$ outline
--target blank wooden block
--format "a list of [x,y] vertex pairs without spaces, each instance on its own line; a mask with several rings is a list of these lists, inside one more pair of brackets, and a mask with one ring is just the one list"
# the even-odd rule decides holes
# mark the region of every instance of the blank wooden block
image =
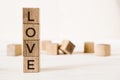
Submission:
[[24,57],[23,62],[23,69],[24,73],[34,73],[39,72],[39,57]]
[[35,40],[39,39],[39,25],[37,24],[22,24],[24,25],[23,28],[23,39],[26,40]]
[[36,40],[33,41],[29,40],[24,40],[23,45],[23,56],[26,57],[39,57],[39,41],[38,40],[34,41]]
[[17,56],[22,55],[22,48],[21,44],[11,44],[7,45],[7,55],[10,56]]
[[100,56],[110,56],[111,52],[111,48],[109,44],[97,44],[95,48],[95,55]]
[[84,53],[94,53],[94,42],[85,42],[84,45]]
[[42,41],[41,42],[41,50],[46,51],[46,46],[51,43],[53,42],[49,40],[44,40]]
[[58,55],[59,53],[59,45],[56,43],[50,43],[46,46],[46,50],[47,54],[54,55]]
[[39,24],[39,8],[23,8],[23,23],[25,24],[32,23],[37,24],[35,23]]
[[75,46],[71,41],[67,40],[63,40],[61,46],[60,47],[60,51],[61,49],[63,53],[68,54],[72,54],[73,50],[74,50]]

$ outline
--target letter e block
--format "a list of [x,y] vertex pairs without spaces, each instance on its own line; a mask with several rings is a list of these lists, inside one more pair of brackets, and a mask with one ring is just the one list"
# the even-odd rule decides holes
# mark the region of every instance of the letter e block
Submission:
[[39,57],[24,57],[23,62],[23,69],[24,73],[33,73],[36,72],[34,73],[39,72]]

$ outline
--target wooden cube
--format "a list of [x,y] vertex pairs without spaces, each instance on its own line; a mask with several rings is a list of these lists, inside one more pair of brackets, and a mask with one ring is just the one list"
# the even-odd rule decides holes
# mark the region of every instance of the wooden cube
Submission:
[[24,40],[23,45],[23,56],[26,57],[39,57],[39,41],[38,40],[34,41],[36,40],[33,41],[29,40]]
[[108,44],[97,44],[95,48],[95,55],[100,56],[110,56],[111,52],[111,46]]
[[39,8],[23,8],[23,23],[25,24],[29,24],[27,23],[32,24],[30,23],[34,24],[32,23],[36,24],[39,24]]
[[51,43],[53,42],[49,40],[45,40],[41,41],[41,48],[40,46],[41,50],[46,51],[46,47]]
[[33,73],[36,72],[34,73],[39,72],[39,57],[24,57],[23,62],[23,72],[26,73]]
[[60,48],[61,51],[66,54],[72,54],[73,50],[74,50],[75,46],[71,41],[67,40],[63,40],[61,45]]
[[22,49],[21,44],[11,44],[7,45],[7,55],[10,56],[17,56],[22,55]]
[[84,45],[84,53],[94,53],[94,42],[85,42]]
[[59,55],[59,45],[56,43],[48,43],[50,44],[46,45],[46,50],[47,54],[52,55]]
[[39,38],[39,25],[37,24],[23,24],[23,39],[26,40],[38,40]]

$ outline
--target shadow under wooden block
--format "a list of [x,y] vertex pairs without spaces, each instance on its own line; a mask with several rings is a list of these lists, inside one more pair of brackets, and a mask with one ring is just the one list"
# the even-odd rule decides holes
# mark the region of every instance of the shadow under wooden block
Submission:
[[111,52],[111,46],[108,44],[97,44],[95,47],[95,55],[100,56],[110,56]]
[[39,70],[40,66],[39,68],[39,57],[24,57],[23,60],[23,72],[26,73],[34,73],[39,72],[40,68]]
[[50,44],[46,45],[46,50],[47,54],[52,55],[59,55],[59,45],[56,43],[48,43]]
[[37,24],[22,24],[24,25],[23,28],[23,39],[26,40],[35,40],[39,39],[39,25]]
[[21,44],[11,44],[7,45],[7,55],[10,56],[17,56],[22,55],[22,48]]
[[71,41],[67,40],[63,40],[61,46],[60,45],[60,50],[65,54],[72,54],[73,50],[74,50],[75,46]]
[[46,48],[48,44],[52,43],[52,41],[48,40],[45,40],[41,41],[41,48],[40,46],[41,50],[46,51]]
[[34,41],[30,40],[24,40],[23,45],[23,56],[26,57],[39,57],[39,40],[32,40]]
[[37,23],[38,25],[39,21],[39,8],[23,8],[23,23],[26,24],[31,23],[34,24],[32,23],[36,24]]
[[84,45],[84,53],[94,53],[94,42],[85,42]]

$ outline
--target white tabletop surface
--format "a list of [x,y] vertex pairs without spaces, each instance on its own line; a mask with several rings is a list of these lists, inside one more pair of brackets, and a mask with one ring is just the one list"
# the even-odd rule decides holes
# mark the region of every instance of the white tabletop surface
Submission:
[[118,54],[111,55],[110,57],[100,57],[96,56],[93,54],[85,54],[79,53],[81,54],[65,55],[57,55],[59,56],[51,55],[47,55],[42,53],[40,57],[40,59],[41,71],[38,73],[23,73],[23,58],[22,56],[14,57],[4,55],[0,55],[0,80],[120,80],[120,56],[119,52]]

